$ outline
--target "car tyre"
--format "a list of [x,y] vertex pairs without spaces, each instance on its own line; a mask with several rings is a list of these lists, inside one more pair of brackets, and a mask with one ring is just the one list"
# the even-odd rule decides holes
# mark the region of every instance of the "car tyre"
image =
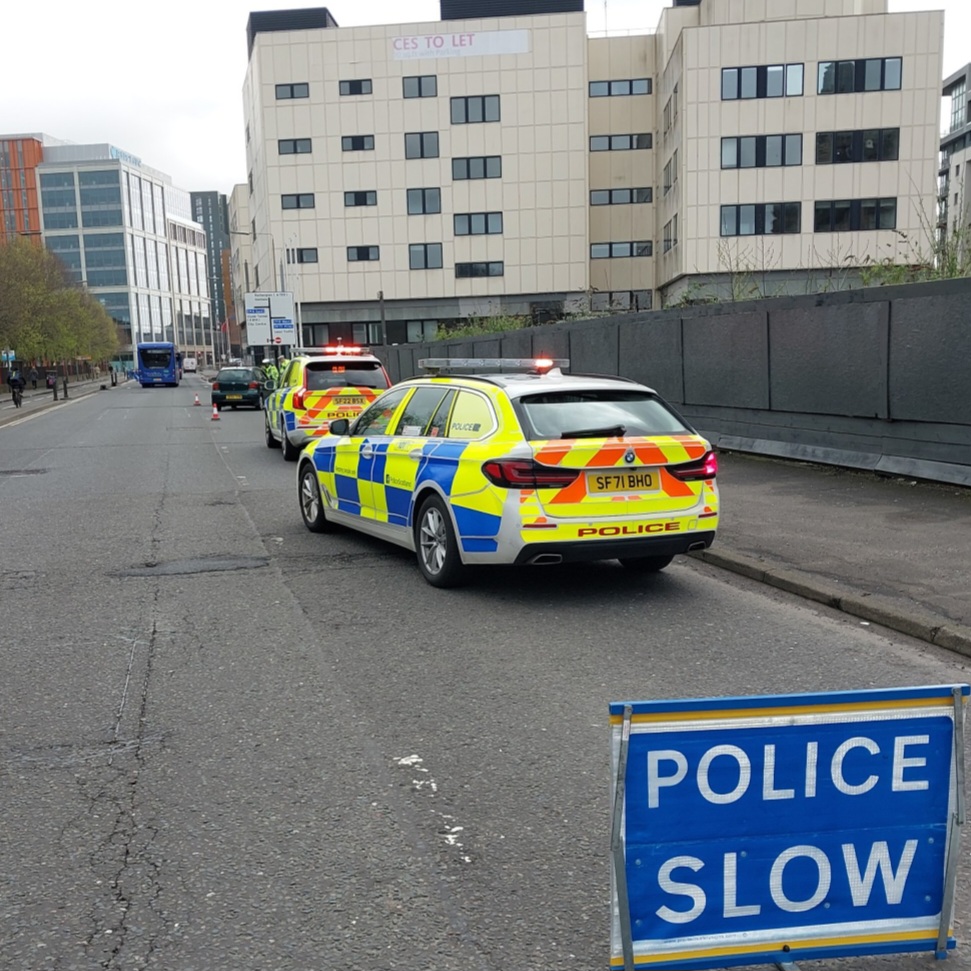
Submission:
[[627,569],[635,572],[644,573],[652,573],[659,572],[668,566],[673,560],[673,556],[650,556],[630,558],[622,558],[618,561]]
[[311,462],[305,462],[301,467],[298,479],[298,500],[303,520],[308,530],[315,533],[322,533],[330,531],[332,527],[326,518],[315,467]]
[[415,525],[415,544],[419,569],[426,581],[434,587],[447,588],[459,586],[467,579],[468,568],[461,562],[457,541],[448,510],[439,496],[430,496],[421,505]]
[[298,457],[301,450],[292,444],[288,438],[284,427],[281,422],[281,443],[284,459],[287,461],[295,461]]
[[280,447],[272,433],[269,422],[268,420],[264,422],[265,440],[266,446],[271,449]]

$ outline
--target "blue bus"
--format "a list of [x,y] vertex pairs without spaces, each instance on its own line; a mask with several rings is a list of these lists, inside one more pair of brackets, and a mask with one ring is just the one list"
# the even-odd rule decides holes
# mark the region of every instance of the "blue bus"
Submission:
[[181,354],[177,352],[173,342],[143,342],[136,345],[136,378],[143,387],[164,385],[177,387],[181,379]]

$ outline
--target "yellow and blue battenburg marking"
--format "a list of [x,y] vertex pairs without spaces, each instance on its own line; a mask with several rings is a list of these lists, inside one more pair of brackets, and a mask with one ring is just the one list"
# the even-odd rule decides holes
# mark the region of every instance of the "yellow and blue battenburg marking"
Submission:
[[873,954],[932,950],[941,958],[955,945],[952,923],[959,824],[965,813],[961,776],[964,716],[971,685],[958,684],[779,696],[611,703],[610,712],[616,791],[624,798],[613,839],[615,904],[611,938],[611,968],[625,968],[625,950],[637,969],[701,969]]
[[[340,443],[321,443],[313,453],[315,466],[325,487],[338,499],[338,510],[356,515],[363,515],[363,507],[371,508],[374,519],[410,529],[414,515],[414,497],[424,484],[432,482],[438,487],[437,491],[448,499],[455,518],[458,540],[466,552],[494,552],[497,547],[496,537],[501,523],[501,511],[492,495],[478,486],[478,493],[462,493],[463,468],[460,460],[470,444],[456,441],[403,440],[381,439],[371,441],[369,453],[355,445],[354,454],[340,455]],[[389,448],[406,454],[419,447],[422,455],[417,461],[409,456],[393,471],[388,469]],[[494,513],[475,506],[484,504],[497,507]],[[361,489],[369,491],[370,503],[362,499]]]

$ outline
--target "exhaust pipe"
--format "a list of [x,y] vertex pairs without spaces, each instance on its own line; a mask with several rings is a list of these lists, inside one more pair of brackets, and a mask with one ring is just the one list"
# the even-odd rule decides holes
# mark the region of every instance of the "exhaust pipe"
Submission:
[[563,558],[561,554],[551,553],[545,553],[537,556],[530,561],[530,565],[555,565],[563,563]]
[[689,545],[688,550],[689,552],[698,550],[702,550],[707,548],[707,543],[703,542],[696,542]]

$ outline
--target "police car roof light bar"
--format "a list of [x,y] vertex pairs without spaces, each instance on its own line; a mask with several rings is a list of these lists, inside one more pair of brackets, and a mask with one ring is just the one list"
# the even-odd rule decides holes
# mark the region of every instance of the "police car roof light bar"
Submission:
[[325,346],[307,347],[293,347],[292,351],[294,355],[314,355],[318,356],[347,354],[356,355],[365,355],[370,353],[370,348],[356,345],[343,345],[339,343],[337,344],[329,344]]
[[457,370],[524,370],[536,373],[546,373],[554,368],[569,368],[569,359],[532,358],[426,358],[418,361],[418,367],[434,374]]

